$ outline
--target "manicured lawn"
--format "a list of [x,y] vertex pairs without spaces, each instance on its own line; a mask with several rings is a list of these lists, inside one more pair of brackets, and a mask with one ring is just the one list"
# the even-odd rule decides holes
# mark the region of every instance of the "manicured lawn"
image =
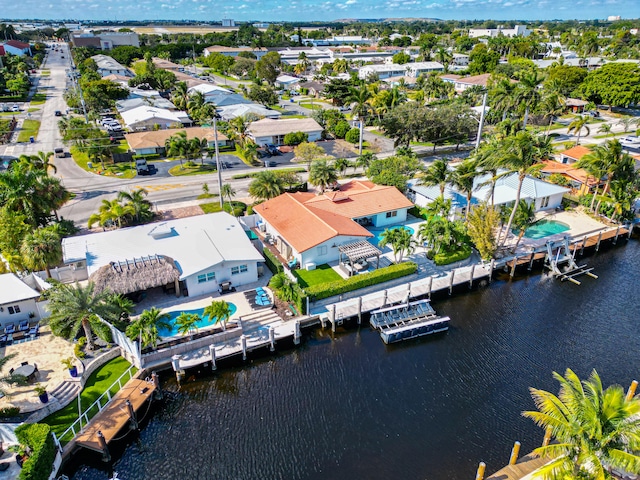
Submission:
[[173,167],[169,170],[169,174],[173,176],[183,176],[198,175],[215,173],[216,169],[214,165],[208,164],[200,165],[202,164],[197,164],[191,167],[177,165]]
[[[115,164],[111,162],[106,162],[104,172],[102,169],[102,164],[98,162],[93,164],[92,168],[88,168],[89,157],[85,152],[81,152],[77,147],[73,146],[69,149],[72,157],[78,166],[86,171],[97,174],[128,179],[134,178],[137,174],[135,167],[128,162]],[[122,148],[121,144],[118,149]]]
[[318,110],[323,108],[321,105],[315,102],[311,103],[312,102],[301,102],[299,105],[302,107],[313,110]]
[[316,266],[316,269],[309,271],[300,269],[292,271],[298,279],[299,285],[303,288],[324,283],[336,281],[343,278],[327,264]]
[[40,93],[36,93],[33,97],[30,103],[32,106],[41,105],[45,103],[46,101],[46,94]]
[[35,108],[31,107],[32,108],[28,108],[27,112],[30,113],[34,112],[39,111],[39,108]]
[[[270,170],[272,173],[279,174],[286,172],[288,173],[292,172],[295,173],[299,173],[306,172],[306,169],[303,167],[297,167],[293,168],[281,169],[276,169]],[[251,173],[237,174],[230,177],[233,179],[239,179],[252,178],[257,176],[261,172],[255,172]]]
[[433,259],[436,265],[440,266],[449,264],[466,259],[471,255],[472,251],[470,247],[466,245],[463,245],[457,250],[449,252],[441,252],[435,255]]
[[8,95],[0,96],[0,102],[5,102],[9,103],[14,102],[21,102],[25,100],[26,98],[26,94],[22,95],[16,95],[18,96]]
[[[224,211],[232,214],[235,216],[242,216],[247,209],[247,205],[242,202],[233,201],[233,212],[231,212],[231,207],[228,201],[225,200],[224,205]],[[205,214],[212,213],[216,213],[222,211],[220,206],[219,201],[216,202],[206,203],[199,205]]]
[[[80,395],[82,408],[86,409],[94,402],[129,368],[130,364],[123,357],[118,357],[106,363],[91,375]],[[53,431],[59,436],[78,419],[78,403],[77,399],[66,407],[45,418],[41,423],[45,423],[51,426]],[[91,418],[97,412],[97,407],[88,413]],[[112,394],[116,393],[118,389],[117,385],[110,390]],[[65,443],[72,439],[68,437],[63,439]],[[134,368],[134,373],[138,370]]]
[[29,142],[31,136],[37,139],[37,137],[41,122],[36,120],[24,120],[20,131],[18,137],[17,142]]
[[42,70],[40,73],[40,75],[44,77],[49,76],[50,76],[50,71],[48,70]]

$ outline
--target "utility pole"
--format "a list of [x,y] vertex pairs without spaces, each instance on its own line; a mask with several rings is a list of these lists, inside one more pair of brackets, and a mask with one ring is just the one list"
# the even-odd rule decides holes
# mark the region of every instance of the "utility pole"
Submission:
[[482,132],[483,125],[485,117],[486,105],[487,100],[488,92],[486,89],[483,96],[482,108],[477,135],[475,147],[477,151],[478,147],[479,148],[481,140]]
[[363,124],[362,120],[359,120],[359,156],[362,156],[363,146]]
[[217,113],[214,112],[213,119],[214,131],[215,153],[216,165],[218,177],[219,189],[219,196],[220,206],[223,210],[224,203],[222,193],[222,182],[221,167],[219,155],[218,137],[217,128]]

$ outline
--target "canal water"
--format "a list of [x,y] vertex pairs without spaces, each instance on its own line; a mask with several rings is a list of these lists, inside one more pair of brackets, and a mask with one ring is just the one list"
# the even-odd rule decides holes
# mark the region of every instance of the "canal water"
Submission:
[[[545,274],[495,281],[488,287],[434,302],[437,312],[451,317],[451,328],[446,334],[386,347],[377,334],[365,326],[331,334],[328,329],[306,332],[302,346],[253,360],[247,365],[220,369],[214,376],[202,371],[179,389],[171,375],[164,376],[165,402],[151,413],[139,437],[123,441],[113,448],[113,469],[121,480],[194,479],[332,479],[473,480],[478,462],[486,461],[488,474],[507,464],[513,441],[521,440],[524,453],[541,444],[543,432],[520,413],[534,407],[527,388],[533,386],[557,392],[558,386],[551,373],[572,368],[583,378],[595,367],[606,385],[619,382],[626,388],[633,379],[640,379],[638,340],[640,251],[636,242],[586,258],[600,279],[583,278],[581,286],[561,282]],[[74,480],[108,479],[112,473],[96,456],[83,452],[67,470]]]

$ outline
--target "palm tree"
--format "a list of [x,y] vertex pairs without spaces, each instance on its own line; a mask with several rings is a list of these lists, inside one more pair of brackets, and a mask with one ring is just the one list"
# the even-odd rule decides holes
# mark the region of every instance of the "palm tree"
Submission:
[[405,251],[409,254],[413,252],[417,243],[413,238],[411,232],[404,228],[394,228],[392,229],[385,229],[380,236],[379,246],[383,247],[387,245],[391,246],[394,256],[394,263],[401,263]]
[[231,315],[232,311],[231,307],[224,299],[219,301],[214,301],[203,310],[203,315],[208,317],[210,322],[215,319],[215,323],[220,323],[223,330],[226,330],[226,323]]
[[122,201],[126,201],[125,207],[131,207],[134,217],[137,223],[143,222],[153,218],[152,205],[150,201],[145,198],[149,192],[143,188],[139,188],[130,192],[122,191],[118,192],[117,200]]
[[179,333],[183,335],[189,335],[192,340],[193,334],[197,332],[198,328],[197,324],[201,319],[199,315],[194,313],[182,312],[175,320],[175,324]]
[[[53,156],[53,152],[44,152],[40,151],[35,155],[21,155],[19,158],[19,162],[25,166],[29,170],[33,169],[42,171],[47,174],[49,168],[53,169],[55,174],[58,171],[54,164],[50,161]],[[17,165],[13,167],[15,169]]]
[[269,287],[277,294],[279,298],[286,302],[296,302],[299,295],[299,290],[295,282],[282,272],[280,272],[272,277],[269,283]]
[[131,322],[126,329],[126,335],[133,340],[139,339],[141,343],[141,349],[150,346],[155,348],[162,339],[159,334],[159,330],[170,330],[172,326],[169,320],[170,316],[166,313],[162,313],[160,309],[156,307],[152,307],[151,309],[143,311],[141,315]]
[[255,175],[254,179],[249,185],[249,194],[254,197],[260,200],[267,200],[278,196],[283,193],[284,187],[281,178],[271,171],[261,171]]
[[338,178],[335,166],[331,164],[325,159],[319,159],[311,163],[309,174],[309,183],[320,188],[323,193],[327,187],[336,183]]
[[165,141],[165,145],[166,155],[169,156],[178,157],[180,161],[181,169],[183,158],[189,157],[189,151],[190,147],[189,142],[185,131],[180,131],[170,137]]
[[510,175],[516,173],[518,176],[518,185],[513,208],[506,227],[505,237],[499,245],[503,246],[507,239],[520,202],[522,186],[527,175],[534,175],[541,170],[542,164],[538,163],[540,152],[536,145],[536,140],[532,135],[525,131],[521,131],[515,135],[505,139],[500,157],[497,160],[498,166],[508,171],[498,176]]
[[455,188],[466,195],[467,205],[465,213],[465,221],[468,219],[474,187],[474,181],[478,174],[476,164],[476,162],[472,160],[465,160],[454,169],[450,176],[450,182]]
[[518,205],[517,212],[513,224],[518,231],[518,236],[517,241],[513,248],[512,253],[515,253],[518,246],[527,229],[536,223],[535,212],[535,202],[528,203],[525,199],[521,199]]
[[607,123],[602,123],[604,124],[601,124],[598,130],[598,133],[603,133],[607,135],[610,135],[610,133],[613,137],[612,129],[612,125]]
[[451,173],[448,168],[448,159],[437,159],[425,170],[424,175],[419,179],[419,184],[429,186],[438,186],[440,191],[440,196],[444,198],[444,192],[446,185],[450,182]]
[[50,266],[59,264],[62,260],[62,255],[61,238],[52,228],[48,227],[39,228],[24,237],[20,251],[23,257],[24,265],[32,271],[45,270],[48,278],[51,278]]
[[370,152],[366,152],[359,156],[356,160],[354,164],[356,168],[361,167],[366,171],[369,167],[371,163],[375,159],[374,155]]
[[515,88],[514,95],[514,103],[524,110],[523,130],[525,127],[526,129],[529,113],[536,108],[540,101],[541,97],[541,93],[538,87],[540,79],[536,70],[522,75],[519,82]]
[[72,341],[82,329],[87,340],[87,347],[93,350],[93,331],[104,341],[110,341],[111,337],[109,329],[104,323],[100,322],[99,317],[107,321],[111,321],[120,317],[120,309],[110,301],[111,295],[108,291],[96,292],[94,282],[89,282],[86,286],[65,284],[59,284],[50,290],[48,308],[51,313],[49,320],[52,333]]
[[624,133],[627,133],[630,129],[631,124],[634,123],[634,119],[630,117],[622,117],[618,120],[617,124],[623,127],[624,131]]
[[492,101],[492,105],[495,110],[502,113],[502,120],[506,119],[508,113],[515,104],[514,101],[514,94],[515,84],[511,82],[509,78],[501,78],[496,84],[490,92],[490,97]]
[[223,184],[221,188],[220,194],[222,198],[227,197],[229,201],[230,211],[233,215],[235,212],[232,202],[232,198],[236,195],[236,191],[234,190],[230,184]]
[[534,450],[535,455],[552,459],[536,472],[535,476],[546,480],[575,479],[610,479],[612,469],[620,469],[635,474],[640,473],[640,457],[636,453],[640,448],[640,400],[637,396],[628,398],[620,385],[614,385],[604,389],[598,374],[594,369],[587,380],[580,381],[579,377],[568,368],[563,376],[554,371],[553,376],[560,384],[560,390],[558,395],[539,389],[529,388],[538,411],[523,411],[523,416],[531,419],[539,426],[550,431],[555,441]]
[[334,161],[333,165],[337,171],[339,171],[341,176],[343,177],[346,173],[347,168],[348,168],[352,165],[350,161],[348,159],[344,158],[338,158]]
[[187,105],[189,97],[188,91],[188,87],[186,82],[178,82],[175,86],[175,88],[171,96],[171,100],[178,110],[187,110]]
[[358,87],[349,87],[349,95],[347,98],[347,102],[353,104],[352,113],[355,119],[356,115],[359,119],[364,121],[369,113],[373,112],[373,109],[369,102],[372,97],[371,91],[363,84]]
[[577,136],[576,145],[579,145],[580,141],[581,132],[584,127],[588,136],[590,133],[590,129],[587,125],[588,121],[588,117],[580,117],[575,118],[568,126],[567,134],[575,131]]
[[88,220],[88,227],[90,230],[96,222],[103,227],[113,222],[117,223],[118,228],[122,228],[122,221],[128,217],[133,216],[135,212],[133,207],[130,205],[122,205],[118,199],[110,200],[105,199],[99,208],[99,212],[90,216]]

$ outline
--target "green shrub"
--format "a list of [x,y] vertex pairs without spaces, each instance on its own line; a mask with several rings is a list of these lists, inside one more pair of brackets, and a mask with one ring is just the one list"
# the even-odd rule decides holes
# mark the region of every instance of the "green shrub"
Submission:
[[360,135],[360,130],[357,128],[352,128],[347,132],[345,136],[345,140],[350,143],[355,144],[359,143]]
[[434,255],[432,254],[427,255],[434,261],[436,265],[441,266],[450,264],[459,261],[463,260],[469,257],[472,252],[471,248],[467,245],[463,245],[457,250],[450,252],[440,252]]
[[405,262],[400,264],[392,265],[388,267],[378,269],[370,273],[366,273],[333,282],[324,283],[311,286],[305,289],[306,294],[314,300],[318,300],[367,287],[412,274],[417,271],[417,265],[413,262]]
[[184,165],[185,167],[192,168],[196,166],[196,163],[194,161],[190,160],[184,163]]
[[308,134],[301,132],[292,132],[285,135],[283,141],[285,145],[289,146],[298,145],[301,143],[308,141]]
[[408,213],[417,218],[421,218],[425,220],[429,220],[428,216],[421,207],[415,206],[408,210]]
[[284,268],[280,261],[275,257],[275,255],[266,248],[263,249],[263,254],[265,258],[265,263],[269,269],[274,275],[284,270]]
[[346,135],[350,130],[351,129],[351,125],[346,120],[342,120],[337,123],[333,128],[332,132],[337,138],[344,139]]
[[156,153],[154,154],[145,154],[133,155],[132,158],[134,160],[144,159],[147,160],[159,159],[160,155]]
[[82,337],[80,338],[79,338],[74,348],[74,354],[78,359],[82,359],[85,358],[84,348],[87,342],[87,338],[86,337]]
[[9,418],[17,416],[20,412],[20,408],[18,407],[3,407],[5,408],[0,408],[0,418]]
[[[223,208],[224,211],[233,215],[237,217],[243,215],[247,209],[247,205],[245,203],[237,201],[233,201],[231,204],[225,200]],[[231,206],[231,205],[233,205],[233,212]]]
[[52,468],[56,453],[56,449],[51,430],[49,425],[35,423],[37,424],[23,424],[16,428],[15,433],[19,443],[28,447],[31,449],[31,454],[24,464],[18,478],[21,480],[40,480],[49,478]]

